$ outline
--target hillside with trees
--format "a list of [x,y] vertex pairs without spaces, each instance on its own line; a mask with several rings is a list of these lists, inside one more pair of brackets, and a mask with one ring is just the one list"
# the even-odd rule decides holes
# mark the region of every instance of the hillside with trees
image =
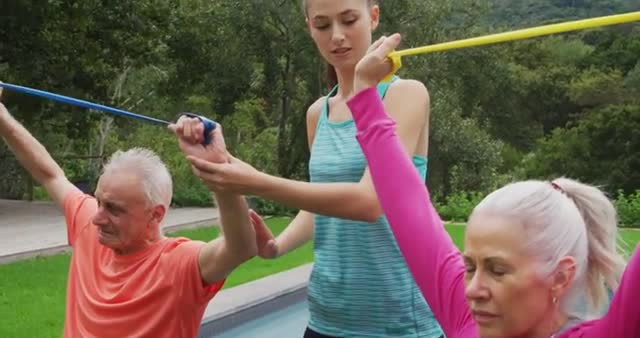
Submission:
[[[0,7],[0,80],[67,95],[169,120],[182,110],[205,114],[224,124],[228,147],[238,157],[275,175],[306,179],[308,154],[304,123],[307,106],[328,91],[324,65],[306,31],[299,0],[215,1],[186,0],[173,3],[155,0],[113,3],[90,1],[8,2]],[[441,202],[475,192],[480,196],[499,185],[520,178],[547,178],[564,175],[601,185],[615,197],[620,190],[630,197],[640,186],[640,23],[623,25],[490,46],[406,58],[398,75],[422,80],[430,90],[432,105],[428,185]],[[175,205],[203,205],[211,202],[206,189],[193,177],[172,136],[161,127],[5,91],[4,103],[48,147],[73,181],[94,184],[104,160],[116,149],[144,145],[157,151],[170,167],[175,179]],[[459,1],[381,0],[382,23],[375,36],[398,31],[404,35],[403,48],[458,39],[548,23],[639,10],[640,5],[627,0],[523,0]],[[0,198],[36,199],[45,197],[21,169],[4,145],[0,145]],[[260,207],[269,212],[281,212],[278,206],[262,200]]]
[[640,3],[628,0],[521,0],[517,1],[505,0],[490,0],[490,13],[488,22],[496,25],[513,27],[527,25],[535,25],[552,23],[570,20],[575,20],[598,16],[611,15],[640,10]]

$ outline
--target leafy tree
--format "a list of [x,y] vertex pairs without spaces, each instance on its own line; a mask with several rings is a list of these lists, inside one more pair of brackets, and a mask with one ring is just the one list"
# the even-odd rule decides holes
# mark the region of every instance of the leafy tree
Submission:
[[504,145],[495,139],[478,125],[473,118],[463,118],[457,109],[448,105],[448,100],[435,99],[431,122],[431,135],[427,184],[433,192],[439,195],[445,195],[458,191],[486,191],[494,187],[497,181],[497,169],[502,164],[501,151]]
[[600,184],[611,193],[621,189],[628,193],[632,192],[640,187],[640,153],[636,150],[640,149],[640,137],[637,131],[640,126],[640,105],[610,105],[590,112],[572,128],[555,130],[550,137],[540,141],[539,146],[524,162],[524,170],[527,177],[555,177],[563,175],[581,179],[591,183]]

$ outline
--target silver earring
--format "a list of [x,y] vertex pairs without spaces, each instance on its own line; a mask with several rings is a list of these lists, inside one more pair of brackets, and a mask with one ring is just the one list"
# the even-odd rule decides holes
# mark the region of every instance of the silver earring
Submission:
[[556,304],[558,301],[557,297],[554,296],[552,299],[553,304]]

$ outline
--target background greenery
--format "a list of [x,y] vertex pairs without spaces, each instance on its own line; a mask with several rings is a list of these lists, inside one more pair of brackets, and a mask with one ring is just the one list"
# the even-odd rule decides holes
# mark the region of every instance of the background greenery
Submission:
[[[329,89],[324,78],[325,67],[305,29],[299,0],[207,1],[198,0],[164,1],[156,0],[122,1],[22,1],[3,2],[0,6],[0,80],[68,95],[169,120],[180,111],[193,111],[212,117],[224,125],[229,147],[239,157],[274,175],[306,180],[308,153],[304,126],[306,107]],[[640,153],[640,25],[636,23],[491,46],[407,58],[399,76],[419,79],[427,84],[432,98],[429,174],[427,183],[446,217],[463,220],[473,202],[495,187],[516,179],[567,176],[601,185],[616,200],[624,225],[639,225]],[[116,149],[143,145],[157,151],[168,164],[175,178],[175,205],[206,205],[212,202],[204,187],[193,177],[169,133],[157,126],[9,92],[4,99],[10,111],[44,143],[74,181],[91,189],[105,159]],[[381,0],[382,23],[375,35],[400,32],[404,35],[403,48],[562,21],[640,10],[639,2],[622,0],[440,0]],[[0,144],[0,198],[33,199],[47,198],[19,167],[5,146]],[[255,200],[261,212],[276,214],[293,212],[271,202]]]

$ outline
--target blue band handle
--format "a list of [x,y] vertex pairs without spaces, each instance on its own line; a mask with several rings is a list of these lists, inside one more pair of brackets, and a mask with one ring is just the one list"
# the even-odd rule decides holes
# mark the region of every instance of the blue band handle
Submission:
[[204,138],[203,145],[207,145],[211,143],[211,133],[216,127],[216,123],[213,121],[203,116],[191,113],[181,113],[180,116],[183,115],[194,118],[198,118],[203,124],[204,126]]

